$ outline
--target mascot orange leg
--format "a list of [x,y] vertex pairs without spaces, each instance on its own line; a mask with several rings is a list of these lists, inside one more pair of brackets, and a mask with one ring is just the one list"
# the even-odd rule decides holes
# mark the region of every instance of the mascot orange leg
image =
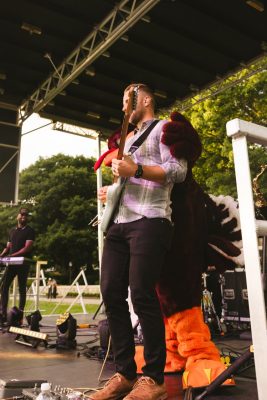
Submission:
[[[172,331],[176,334],[178,345],[178,351],[181,357],[186,358],[185,370],[183,374],[183,388],[192,387],[203,387],[208,385],[219,375],[224,371],[226,367],[220,360],[220,354],[214,343],[211,341],[211,337],[209,329],[205,323],[203,317],[201,307],[193,307],[193,308],[179,312],[168,318],[168,324]],[[223,383],[229,385],[234,384],[233,379],[228,379]]]
[[[167,318],[164,319],[165,327],[165,332],[166,354],[166,362],[164,372],[166,373],[183,371],[186,363],[186,359],[181,356],[178,351],[178,345],[176,333],[172,330],[168,322]],[[144,349],[143,345],[137,345],[135,348],[135,361],[137,365],[137,373],[142,374],[142,368],[145,364],[144,355]]]
[[179,353],[178,348],[178,344],[176,332],[172,330],[169,323],[167,318],[165,318],[165,329],[166,351],[166,359],[165,372],[172,372],[181,371],[185,369],[186,362],[186,358],[182,357]]

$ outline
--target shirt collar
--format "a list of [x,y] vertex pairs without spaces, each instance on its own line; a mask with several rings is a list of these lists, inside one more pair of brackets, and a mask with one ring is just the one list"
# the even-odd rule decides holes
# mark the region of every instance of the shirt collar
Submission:
[[143,131],[149,127],[150,125],[156,118],[154,118],[149,120],[148,120],[142,123],[141,127],[139,130],[138,127],[135,131],[135,133],[139,133]]
[[21,230],[25,229],[27,225],[23,226],[17,226],[16,228],[17,230]]

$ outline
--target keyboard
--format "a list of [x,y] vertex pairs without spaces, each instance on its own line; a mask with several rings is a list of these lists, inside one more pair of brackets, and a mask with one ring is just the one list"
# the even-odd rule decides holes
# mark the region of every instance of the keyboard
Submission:
[[0,257],[0,264],[9,265],[22,265],[24,263],[25,259],[25,257]]

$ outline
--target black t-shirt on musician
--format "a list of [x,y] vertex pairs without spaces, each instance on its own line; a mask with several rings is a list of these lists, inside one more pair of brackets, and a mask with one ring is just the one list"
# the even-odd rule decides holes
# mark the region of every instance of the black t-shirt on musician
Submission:
[[[9,234],[9,242],[11,242],[11,253],[14,253],[22,249],[25,245],[27,240],[31,240],[34,241],[35,237],[35,232],[33,228],[32,229],[29,225],[25,225],[27,226],[21,228],[17,227],[12,229],[11,230]],[[26,253],[27,257],[31,257],[31,253]]]

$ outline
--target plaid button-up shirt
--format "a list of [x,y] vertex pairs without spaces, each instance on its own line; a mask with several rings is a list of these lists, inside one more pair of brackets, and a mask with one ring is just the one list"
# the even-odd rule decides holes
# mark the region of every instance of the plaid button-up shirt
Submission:
[[[165,183],[161,184],[147,180],[141,178],[137,179],[133,177],[127,178],[122,194],[117,212],[114,219],[115,223],[123,223],[135,221],[144,217],[151,218],[164,218],[171,219],[170,194],[174,183],[184,181],[187,171],[187,161],[183,159],[178,160],[171,155],[169,147],[161,143],[162,129],[163,125],[168,121],[162,120],[153,128],[148,137],[136,151],[132,155],[132,159],[137,163],[148,166],[159,166],[165,171],[166,175]],[[131,146],[142,133],[146,130],[153,120],[145,122],[137,133],[126,142],[125,149],[125,154],[129,150]]]

